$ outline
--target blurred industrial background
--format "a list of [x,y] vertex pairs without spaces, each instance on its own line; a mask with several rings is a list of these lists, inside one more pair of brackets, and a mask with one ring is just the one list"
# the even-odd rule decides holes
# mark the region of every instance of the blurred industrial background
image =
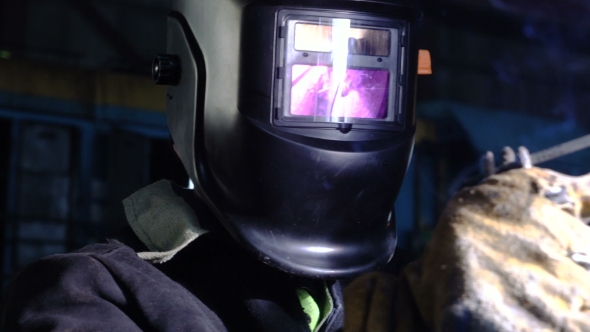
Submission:
[[[20,267],[42,256],[73,250],[98,240],[125,224],[121,200],[140,188],[161,178],[169,178],[185,186],[187,179],[170,149],[165,116],[165,89],[154,85],[149,77],[153,55],[165,52],[166,19],[171,0],[0,0],[0,253],[3,286]],[[533,152],[590,132],[590,113],[586,108],[590,101],[590,3],[583,0],[429,0],[423,3],[424,15],[420,47],[431,50],[434,74],[419,78],[418,113],[419,125],[414,156],[396,207],[400,251],[412,256],[423,248],[446,202],[466,178],[477,173],[479,157],[488,149],[498,154],[505,145],[515,148],[523,144]],[[590,173],[590,152],[581,152],[543,165],[570,174]]]

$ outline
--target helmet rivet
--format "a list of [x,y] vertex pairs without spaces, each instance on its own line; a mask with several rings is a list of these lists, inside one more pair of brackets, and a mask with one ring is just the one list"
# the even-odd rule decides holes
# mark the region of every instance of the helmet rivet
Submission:
[[177,85],[180,80],[180,60],[178,56],[174,55],[162,54],[158,54],[154,59],[152,65],[152,77],[155,83],[159,85]]

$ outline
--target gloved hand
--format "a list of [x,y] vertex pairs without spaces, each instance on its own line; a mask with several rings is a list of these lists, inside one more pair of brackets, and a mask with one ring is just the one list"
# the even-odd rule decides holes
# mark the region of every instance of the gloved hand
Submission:
[[521,168],[490,176],[477,186],[465,188],[452,199],[442,216],[421,260],[411,264],[404,270],[403,277],[407,280],[421,318],[430,329],[438,331],[590,331],[590,273],[587,269],[590,265],[590,229],[585,222],[590,214],[590,176],[571,177],[548,170],[533,167],[529,169]]
[[528,169],[521,168],[490,176],[478,185],[462,189],[448,204],[422,257],[405,268],[400,278],[378,273],[365,275],[351,283],[345,292],[345,332],[382,331],[590,331],[590,228],[586,224],[590,215],[590,176],[571,177],[548,170],[533,167]]
[[395,326],[395,291],[397,287],[398,279],[392,275],[385,273],[373,272],[362,276],[354,280],[346,289],[344,293],[345,323],[345,332],[362,332],[366,331],[381,332],[386,332],[393,331]]

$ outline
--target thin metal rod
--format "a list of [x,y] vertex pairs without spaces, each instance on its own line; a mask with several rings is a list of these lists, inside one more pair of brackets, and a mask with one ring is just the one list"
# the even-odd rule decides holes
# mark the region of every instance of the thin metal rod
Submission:
[[590,134],[555,146],[547,149],[536,152],[530,155],[531,163],[535,165],[548,161],[570,154],[590,147]]

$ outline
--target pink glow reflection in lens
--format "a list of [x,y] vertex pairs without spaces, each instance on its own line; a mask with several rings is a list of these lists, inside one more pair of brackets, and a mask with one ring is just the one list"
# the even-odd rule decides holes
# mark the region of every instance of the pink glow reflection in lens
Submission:
[[384,70],[347,69],[346,76],[341,82],[332,81],[332,68],[327,66],[294,65],[292,72],[291,106],[290,111],[291,115],[304,116],[337,117],[345,117],[375,119],[384,119],[387,115],[389,84],[389,72]]

